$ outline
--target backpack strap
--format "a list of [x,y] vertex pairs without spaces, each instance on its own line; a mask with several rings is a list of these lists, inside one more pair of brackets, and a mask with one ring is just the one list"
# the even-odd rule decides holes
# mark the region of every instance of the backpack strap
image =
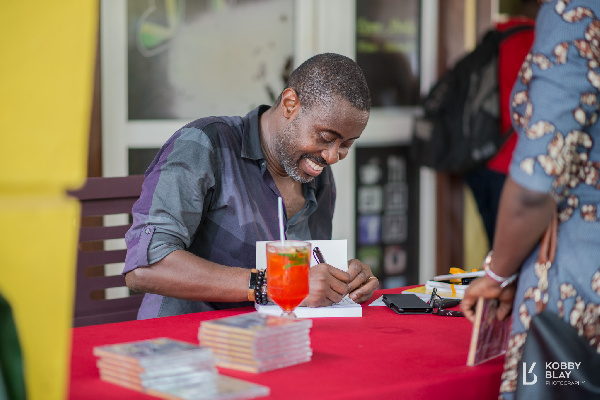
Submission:
[[511,36],[519,32],[529,30],[533,30],[535,26],[528,24],[522,24],[510,28],[506,30],[502,31],[498,31],[500,34],[500,41],[502,41]]

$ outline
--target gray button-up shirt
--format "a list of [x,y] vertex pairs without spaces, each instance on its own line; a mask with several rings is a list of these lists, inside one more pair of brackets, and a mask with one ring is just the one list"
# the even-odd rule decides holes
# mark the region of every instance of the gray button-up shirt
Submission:
[[[261,149],[259,131],[259,117],[269,106],[260,106],[244,117],[211,117],[199,119],[178,130],[162,147],[146,172],[141,196],[133,207],[133,225],[125,236],[128,250],[123,273],[155,263],[176,249],[184,249],[198,256],[220,264],[251,269],[255,267],[255,241],[279,239],[277,200],[280,193],[267,169],[267,164]],[[289,219],[285,218],[286,237],[290,239],[309,240],[331,239],[333,215],[336,191],[331,168],[327,166],[316,179],[302,186],[306,203],[302,210]],[[242,306],[250,303],[227,303],[186,301],[153,294],[146,294],[137,318],[142,319]]]

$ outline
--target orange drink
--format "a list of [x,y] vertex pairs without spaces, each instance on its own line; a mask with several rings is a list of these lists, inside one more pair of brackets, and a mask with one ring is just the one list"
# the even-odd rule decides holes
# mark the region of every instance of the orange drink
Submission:
[[267,243],[266,247],[267,259],[267,288],[268,296],[278,305],[283,309],[284,315],[293,316],[293,311],[309,293],[309,278],[311,245],[307,242],[287,240],[282,243],[281,241],[275,241]]

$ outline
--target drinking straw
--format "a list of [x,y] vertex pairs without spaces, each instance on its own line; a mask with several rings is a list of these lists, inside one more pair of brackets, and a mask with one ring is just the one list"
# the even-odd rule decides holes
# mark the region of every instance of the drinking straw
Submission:
[[284,243],[284,232],[283,211],[283,202],[282,197],[278,197],[278,212],[279,222],[280,238],[281,244],[283,247]]

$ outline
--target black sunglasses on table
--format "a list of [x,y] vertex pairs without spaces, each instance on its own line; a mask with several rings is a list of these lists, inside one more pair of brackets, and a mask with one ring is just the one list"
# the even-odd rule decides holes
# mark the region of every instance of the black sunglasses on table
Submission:
[[460,304],[460,299],[445,299],[440,296],[437,292],[437,288],[434,288],[431,295],[430,299],[428,303],[432,308],[437,308],[437,311],[433,312],[434,315],[445,316],[458,317],[462,317],[465,315],[460,311],[448,310],[444,309],[454,307]]

